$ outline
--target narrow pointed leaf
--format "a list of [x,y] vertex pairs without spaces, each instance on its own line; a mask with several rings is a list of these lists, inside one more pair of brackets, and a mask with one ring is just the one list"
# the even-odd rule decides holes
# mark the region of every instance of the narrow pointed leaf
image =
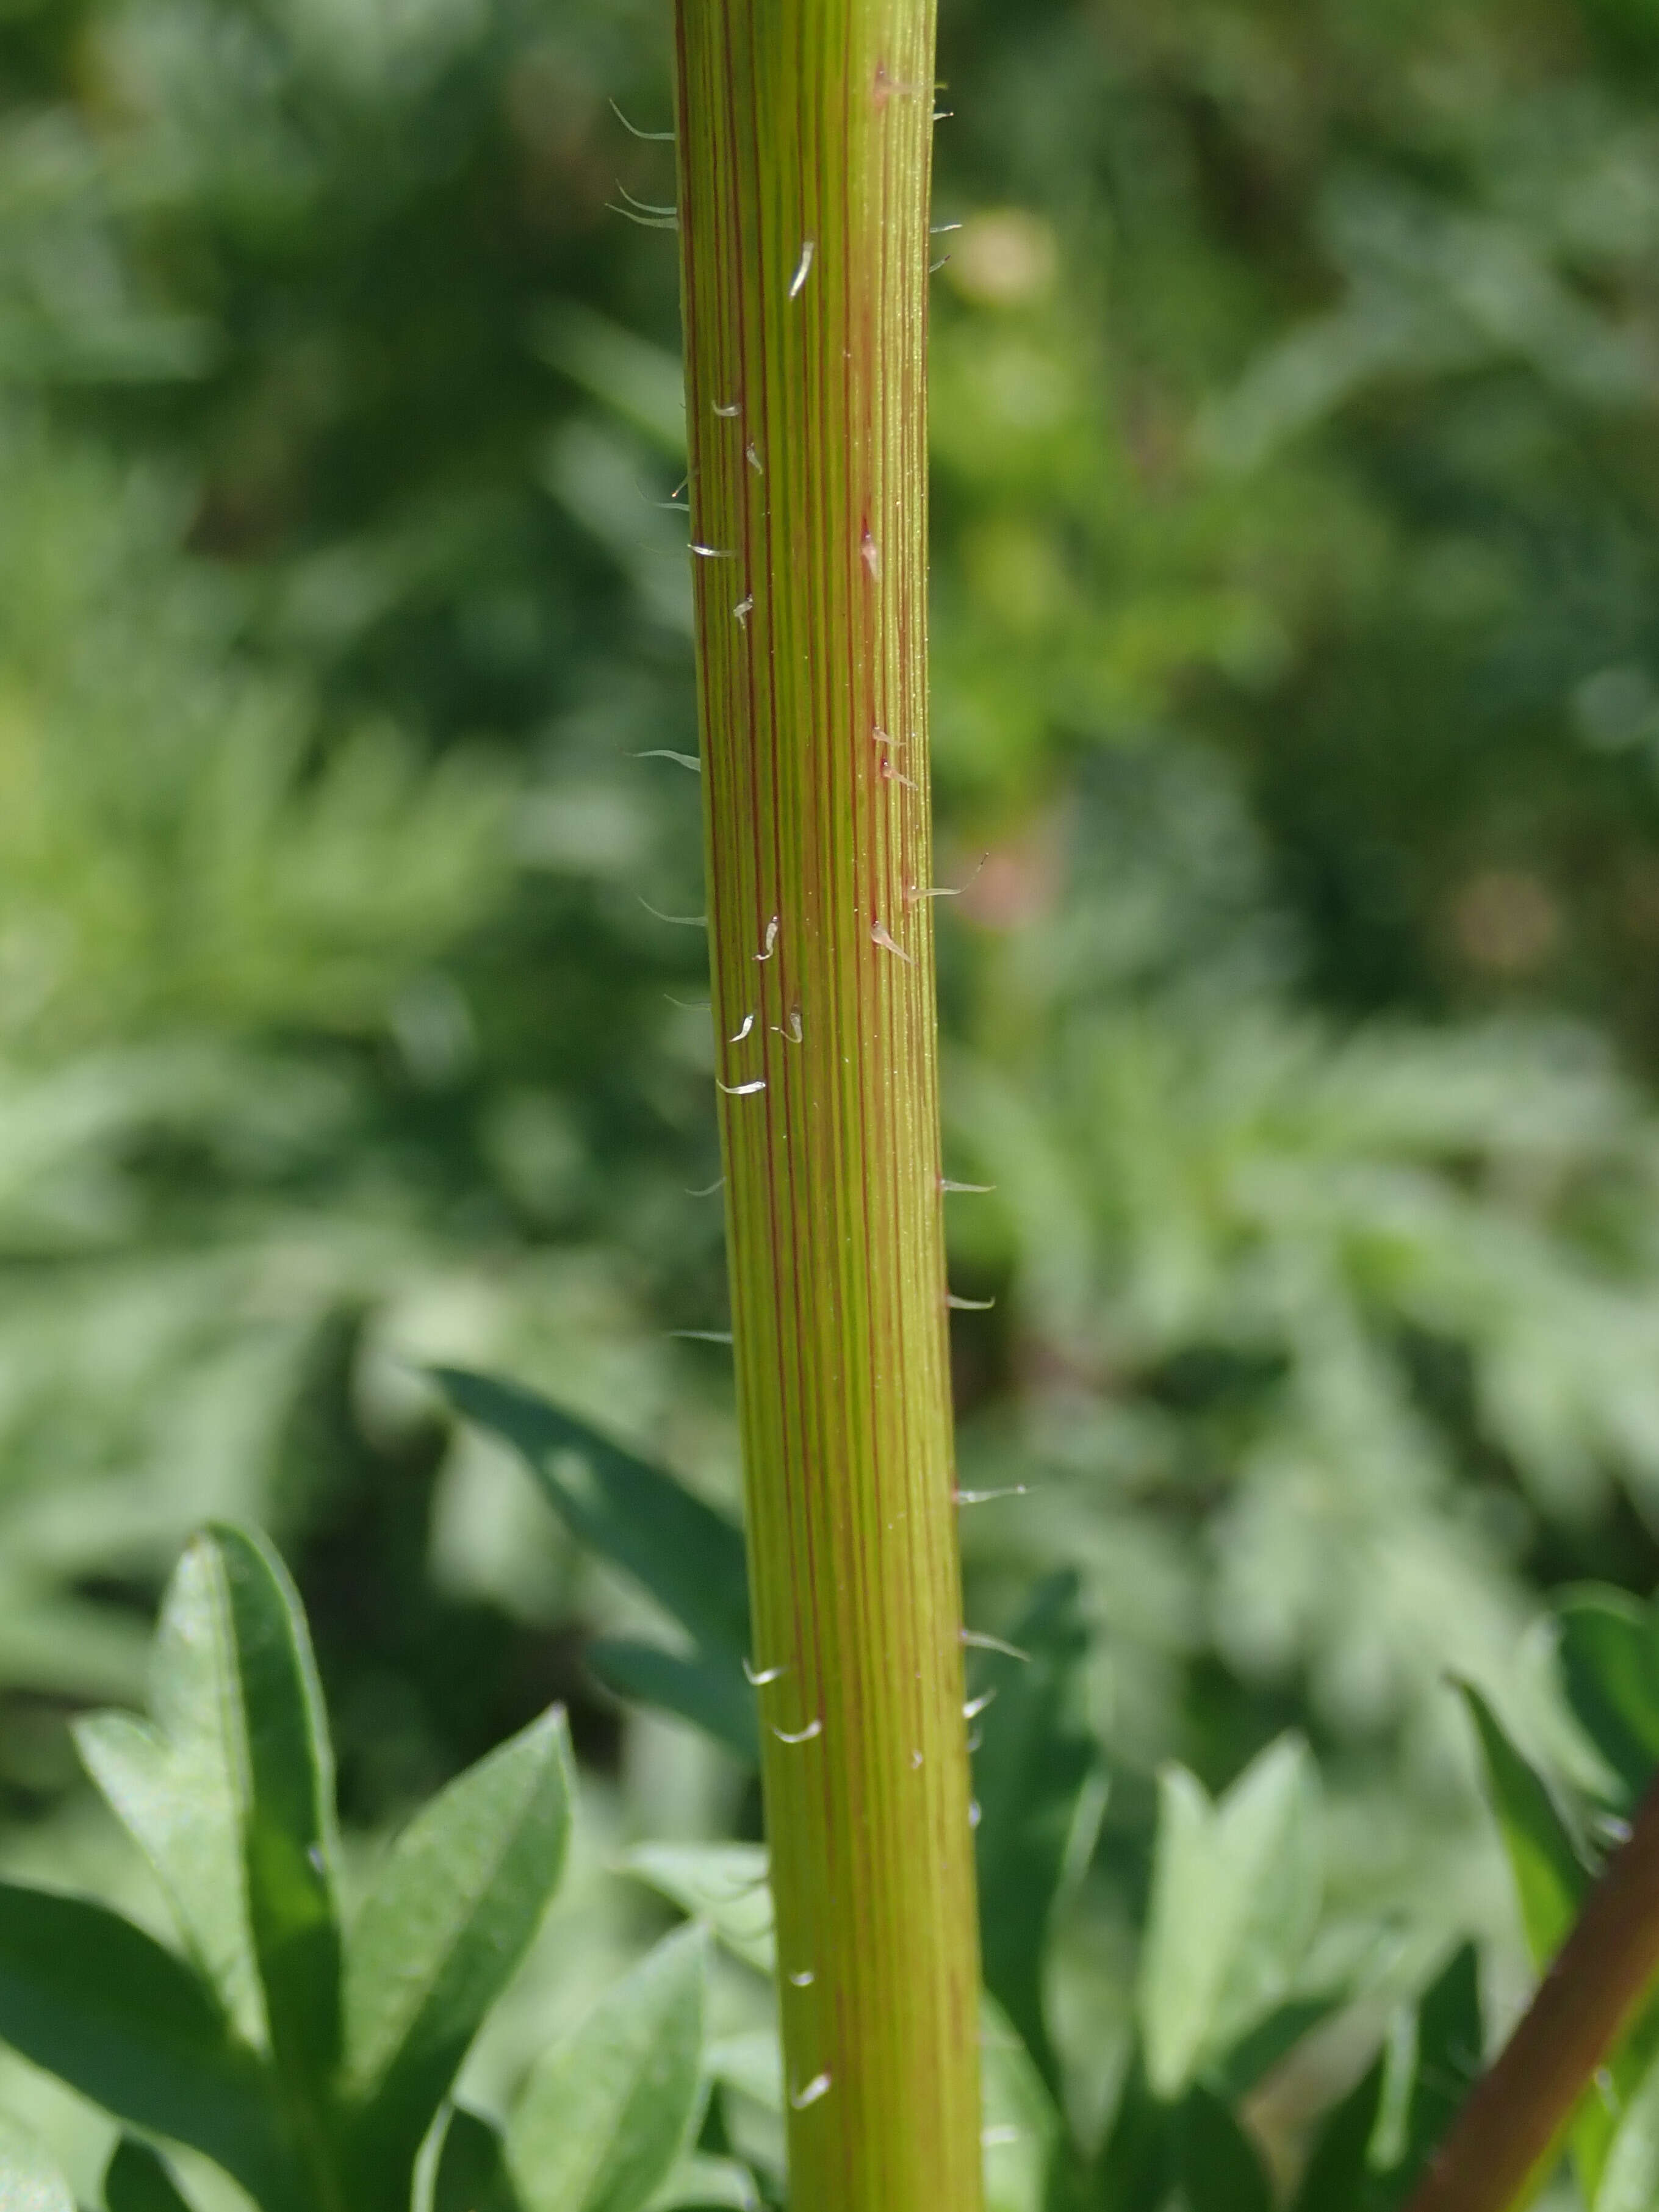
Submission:
[[103,2186],[106,2212],[191,2212],[191,2209],[165,2162],[154,2149],[130,2136],[122,2136],[106,2171]]
[[1176,2128],[1176,2161],[1187,2212],[1273,2212],[1273,2193],[1260,2154],[1225,2103],[1201,2087],[1190,2093],[1181,2108]]
[[553,1711],[464,1774],[419,1814],[394,1844],[348,1939],[345,1983],[343,2087],[353,2113],[352,2141],[362,2202],[392,2203],[404,2191],[416,2152],[482,2020],[523,1958],[562,1873],[569,1818],[568,1751],[563,1717]]
[[1370,2200],[1371,2183],[1369,2154],[1382,2105],[1386,2064],[1379,2057],[1355,2086],[1323,2118],[1293,2204],[1292,2212],[1362,2212]]
[[1149,2081],[1155,2094],[1172,2101],[1211,2060],[1217,2060],[1289,1996],[1316,1923],[1322,1889],[1322,1820],[1316,1774],[1304,1745],[1287,1737],[1264,1752],[1215,1806],[1190,1774],[1173,1767],[1163,1775],[1151,1913],[1139,1980],[1139,2005]]
[[1343,2001],[1338,1993],[1330,1992],[1316,1996],[1291,1998],[1275,2008],[1217,2059],[1206,2075],[1211,2087],[1228,2103],[1236,2104],[1255,2088],[1303,2039],[1334,2014]]
[[511,2120],[507,2156],[527,2212],[642,2212],[689,2144],[701,2108],[707,1932],[691,1927],[672,1935],[603,1997],[580,2027],[533,2070]]
[[0,1884],[0,2039],[124,2122],[202,2149],[242,2182],[270,2212],[282,2212],[295,2200],[277,2118],[253,2053],[234,2041],[221,2011],[187,1966],[125,1919],[89,1901]]
[[457,1370],[439,1369],[434,1376],[458,1413],[514,1444],[575,1536],[635,1579],[685,1629],[705,1652],[741,1660],[749,1651],[749,1607],[742,1531],[676,1480],[607,1439],[585,1422],[514,1383]]
[[1617,2121],[1594,2194],[1592,2212],[1651,2212],[1659,2201],[1659,2063],[1650,2066]]
[[296,2090],[319,2103],[337,2048],[338,1941],[332,1890],[332,1767],[322,1702],[300,1604],[279,1559],[262,1537],[218,1527],[191,1543],[168,1589],[153,1665],[154,1726],[115,1714],[82,1722],[76,1736],[88,1768],[149,1859],[170,1900],[186,1943],[245,2034],[270,2042]]
[[981,1999],[982,2159],[986,2212],[1041,2212],[1060,2125],[1059,2113],[1039,2069],[1006,2014],[991,1997]]
[[1417,2014],[1416,2051],[1407,2121],[1406,2154],[1399,2173],[1402,2182],[1414,2179],[1441,2141],[1482,2069],[1484,2035],[1479,1984],[1478,1957],[1473,1944],[1465,1944],[1455,1953],[1421,1999]]
[[1642,1797],[1659,1765],[1659,1614],[1620,1591],[1589,1590],[1570,1595],[1558,1607],[1559,1661],[1564,1685],[1574,1713],[1611,1771],[1626,1805],[1634,1806]]
[[0,2117],[0,2212],[77,2212],[69,2185],[41,2146],[27,2131]]
[[167,1896],[185,1942],[242,2033],[263,2042],[266,2027],[247,1910],[238,1782],[225,1709],[234,1690],[225,1648],[216,1555],[209,1543],[188,1546],[167,1589],[150,1668],[154,1725],[123,1714],[97,1714],[78,1723],[75,1734],[81,1756],[93,1778],[145,1855]]
[[340,1946],[333,1892],[334,1828],[332,1758],[322,1698],[300,1601],[279,1559],[263,1537],[222,1526],[209,1532],[222,1623],[223,1716],[236,1778],[251,1929],[276,2063],[301,2096],[321,2109],[339,2046]]
[[1546,1784],[1511,1742],[1499,1721],[1480,1692],[1465,1684],[1462,1691],[1476,1726],[1498,1823],[1514,1879],[1523,1927],[1534,1965],[1542,1967],[1552,1959],[1574,1922],[1592,1877],[1577,1853],[1561,1811]]
[[687,1657],[652,1644],[625,1639],[602,1639],[588,1646],[586,1656],[589,1669],[601,1684],[622,1698],[659,1709],[692,1723],[750,1765],[757,1762],[759,1747],[754,1693],[738,1665],[727,1657]]
[[761,2198],[752,2174],[739,2160],[694,2152],[681,2159],[650,2202],[646,2212],[761,2212]]
[[504,2144],[498,2130],[486,2120],[462,2107],[452,2110],[446,2126],[432,2191],[431,2212],[523,2212],[507,2166]]
[[1148,2085],[1143,2056],[1138,2044],[1131,2053],[1109,2128],[1090,2175],[1085,2199],[1090,2212],[1163,2212],[1175,2180],[1172,2108],[1154,2097]]
[[1074,1573],[1052,1577],[1042,1586],[1011,1639],[1025,1661],[993,1651],[976,1655],[972,1686],[976,1695],[994,1693],[980,1722],[981,1741],[974,1767],[975,1796],[981,1811],[975,1842],[980,1893],[994,1905],[982,1917],[983,1978],[1047,2080],[1055,2081],[1056,2065],[1042,2012],[1042,1973],[1048,1929],[1074,1834],[1080,1799],[1097,1758],[1080,1715],[1081,1670],[1088,1649]]

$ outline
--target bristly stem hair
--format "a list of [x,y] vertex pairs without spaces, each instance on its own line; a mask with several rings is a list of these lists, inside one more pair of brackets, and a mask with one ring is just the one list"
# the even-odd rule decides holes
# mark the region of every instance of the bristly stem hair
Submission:
[[678,161],[710,944],[737,1382],[744,1455],[766,1815],[775,1905],[794,2212],[977,2212],[981,2203],[977,1959],[941,1212],[927,717],[925,362],[934,0],[677,0]]

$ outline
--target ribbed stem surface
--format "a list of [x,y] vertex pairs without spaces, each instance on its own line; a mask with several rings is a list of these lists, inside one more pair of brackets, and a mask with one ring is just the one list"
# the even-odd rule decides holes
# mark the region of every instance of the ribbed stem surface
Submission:
[[938,1127],[927,746],[925,349],[933,62],[933,0],[678,0],[679,191],[711,942],[735,1345],[787,2061],[793,2212],[975,2212],[981,2201],[975,1929],[963,1681]]

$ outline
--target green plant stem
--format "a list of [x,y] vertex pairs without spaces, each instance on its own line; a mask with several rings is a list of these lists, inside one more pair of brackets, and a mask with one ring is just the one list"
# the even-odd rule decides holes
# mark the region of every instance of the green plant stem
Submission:
[[1516,2212],[1543,2183],[1577,2106],[1647,1995],[1659,1970],[1659,1784],[1644,1800],[1629,1838],[1613,1857],[1501,2056],[1476,2087],[1413,2198],[1408,2212]]
[[933,0],[680,0],[677,13],[678,171],[712,976],[766,1805],[776,1911],[794,2212],[974,2212],[981,2201],[975,1931],[941,1211],[927,740],[925,343],[933,65]]

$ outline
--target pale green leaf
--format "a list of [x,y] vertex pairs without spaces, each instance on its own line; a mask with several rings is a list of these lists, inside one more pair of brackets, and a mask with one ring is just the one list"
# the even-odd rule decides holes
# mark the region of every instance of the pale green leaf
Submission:
[[0,2117],[0,2212],[76,2212],[75,2202],[67,2184],[40,2145],[28,2133],[13,2123]]
[[1184,1769],[1167,1768],[1160,1779],[1160,1811],[1149,1924],[1137,1993],[1149,2081],[1155,2096],[1173,2101],[1193,2079],[1285,1998],[1305,1956],[1320,1910],[1322,1890],[1322,1832],[1316,1773],[1304,1745],[1287,1737],[1263,1752],[1217,1805]]
[[761,2200],[750,2170],[737,2160],[694,2153],[681,2158],[647,2207],[647,2212],[682,2212],[682,2208],[721,2208],[724,2212],[761,2212]]
[[420,1813],[396,1841],[348,1939],[346,1950],[343,2087],[355,2114],[351,2134],[360,2188],[392,2202],[478,2027],[524,1956],[559,1880],[568,1836],[570,1802],[568,1739],[562,1713],[544,1717],[457,1779]]
[[986,2212],[1042,2212],[1049,2167],[1060,2129],[1060,2117],[1038,2068],[1009,2019],[988,1996],[981,1999],[982,2144]]
[[507,2158],[527,2212],[642,2212],[687,2147],[701,2110],[708,1935],[700,1926],[677,1930],[602,1997],[580,2027],[534,2068],[508,2126]]
[[1593,2212],[1651,2212],[1659,2203],[1659,2061],[1650,2067],[1621,2114],[1602,2164],[1593,2201]]

